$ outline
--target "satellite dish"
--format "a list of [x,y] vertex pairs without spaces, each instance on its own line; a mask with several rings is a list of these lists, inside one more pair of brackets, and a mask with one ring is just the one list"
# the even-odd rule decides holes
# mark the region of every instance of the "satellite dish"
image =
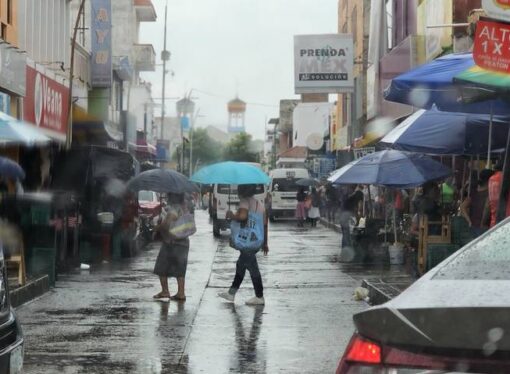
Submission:
[[312,150],[316,151],[321,149],[324,145],[324,141],[323,136],[319,133],[313,133],[309,135],[308,136],[306,140],[306,144],[309,149]]

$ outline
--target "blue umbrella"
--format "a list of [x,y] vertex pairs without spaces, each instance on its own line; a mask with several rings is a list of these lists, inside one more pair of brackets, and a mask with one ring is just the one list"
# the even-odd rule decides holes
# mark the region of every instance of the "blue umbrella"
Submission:
[[0,157],[0,176],[10,178],[16,180],[21,180],[25,178],[25,173],[21,166],[15,162],[9,159],[4,157]]
[[203,184],[233,184],[237,185],[244,184],[270,184],[270,179],[267,174],[257,167],[247,163],[228,161],[214,164],[203,168],[198,171],[191,177],[191,181]]
[[367,155],[348,164],[334,172],[327,180],[335,184],[360,184],[375,185],[398,188],[409,188],[418,186],[430,181],[443,179],[447,177],[451,174],[451,170],[445,166],[429,157],[422,154],[408,153],[396,150],[385,150]]
[[189,181],[189,179],[182,174],[176,171],[168,169],[153,169],[141,173],[128,182],[127,188],[133,191],[145,190],[163,193],[173,193],[180,194],[188,192],[195,192],[199,191],[195,185]]
[[461,99],[461,91],[470,87],[460,86],[454,82],[454,77],[476,65],[470,53],[447,55],[426,63],[398,76],[392,80],[390,86],[384,91],[384,98],[389,101],[410,105],[420,108],[430,109],[434,104],[441,110],[470,113],[489,113],[505,115],[510,113],[510,105],[503,100],[489,100],[472,103],[464,103]]
[[[490,121],[490,115],[484,114],[475,114],[455,112],[442,112],[434,108],[430,110],[420,110],[414,113],[386,135],[379,144],[395,149],[407,151],[443,155],[474,155],[486,153],[489,145]],[[510,120],[510,117],[494,116],[492,123],[491,145],[492,149],[505,149]]]

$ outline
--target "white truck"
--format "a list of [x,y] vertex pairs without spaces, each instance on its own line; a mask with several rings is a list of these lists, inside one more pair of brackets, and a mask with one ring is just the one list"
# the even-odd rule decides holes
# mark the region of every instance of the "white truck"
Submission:
[[300,186],[295,183],[300,179],[309,178],[310,176],[308,170],[303,168],[282,168],[278,169],[275,169],[270,172],[271,183],[270,188],[270,205],[269,218],[271,222],[274,222],[276,218],[283,217],[294,217],[295,210],[297,205],[296,194],[300,187]]
[[[213,186],[212,197],[212,210],[213,230],[213,234],[216,238],[220,236],[221,230],[225,230],[230,228],[230,221],[226,219],[226,214],[229,210],[235,213],[239,206],[239,198],[237,192],[237,185],[221,184],[217,184]],[[267,189],[265,185],[259,184],[256,187],[256,192],[254,197],[262,204],[264,204],[267,192]]]

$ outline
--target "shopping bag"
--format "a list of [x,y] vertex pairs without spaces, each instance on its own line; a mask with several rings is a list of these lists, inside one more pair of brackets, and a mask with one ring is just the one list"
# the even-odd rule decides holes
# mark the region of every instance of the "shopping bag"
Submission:
[[195,222],[194,215],[190,213],[185,213],[177,219],[171,226],[170,224],[169,232],[173,237],[179,239],[183,239],[188,237],[192,235],[197,231]]
[[264,233],[263,214],[261,213],[249,211],[247,221],[243,224],[237,221],[231,221],[231,234],[230,245],[234,248],[240,251],[256,252],[261,249],[264,243]]

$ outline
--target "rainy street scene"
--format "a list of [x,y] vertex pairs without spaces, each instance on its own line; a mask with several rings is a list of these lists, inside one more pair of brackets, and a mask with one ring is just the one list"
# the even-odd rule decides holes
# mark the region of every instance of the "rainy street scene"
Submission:
[[510,374],[510,286],[510,0],[0,0],[0,374],[224,374],[322,373],[359,374]]

